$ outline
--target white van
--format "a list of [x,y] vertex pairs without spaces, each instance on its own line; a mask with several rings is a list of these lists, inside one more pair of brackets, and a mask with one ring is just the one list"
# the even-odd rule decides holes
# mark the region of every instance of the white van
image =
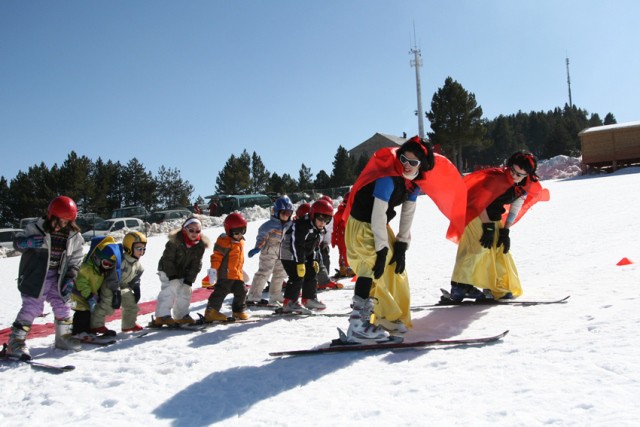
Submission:
[[114,219],[110,219],[97,223],[92,230],[89,230],[81,234],[86,242],[97,236],[102,237],[126,228],[129,231],[141,231],[144,223],[140,218],[116,218]]

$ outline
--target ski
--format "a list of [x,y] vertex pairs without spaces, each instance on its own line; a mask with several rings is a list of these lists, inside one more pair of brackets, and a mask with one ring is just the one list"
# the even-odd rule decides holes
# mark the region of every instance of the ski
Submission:
[[432,347],[460,346],[479,345],[484,345],[498,341],[508,334],[509,330],[506,330],[498,335],[476,338],[446,339],[431,340],[427,341],[403,342],[391,342],[368,344],[360,344],[356,343],[352,344],[346,343],[338,339],[333,341],[328,347],[321,347],[309,349],[273,352],[268,355],[275,357],[298,356],[331,353],[341,352],[370,351],[398,350],[405,349],[416,349]]
[[453,301],[450,296],[449,292],[443,289],[441,289],[443,295],[438,303],[434,304],[420,305],[412,307],[411,311],[418,311],[422,309],[425,309],[444,306],[459,306],[482,305],[488,305],[493,306],[506,305],[529,306],[538,305],[559,304],[566,303],[570,297],[570,295],[556,300],[526,300],[506,299],[496,300],[488,298],[487,299],[473,300]]
[[309,314],[305,313],[292,312],[290,313],[283,313],[281,308],[274,311],[270,311],[265,313],[252,313],[252,317],[261,318],[298,318],[321,317],[344,317],[349,316],[351,312],[347,313],[327,313],[320,311],[315,311]]
[[30,365],[32,369],[44,371],[57,374],[71,371],[75,370],[75,365],[56,365],[42,362],[32,359],[27,359],[27,360],[16,357],[10,356],[6,354],[6,348],[7,344],[3,344],[3,348],[0,352],[0,358],[3,362],[18,363],[24,363]]

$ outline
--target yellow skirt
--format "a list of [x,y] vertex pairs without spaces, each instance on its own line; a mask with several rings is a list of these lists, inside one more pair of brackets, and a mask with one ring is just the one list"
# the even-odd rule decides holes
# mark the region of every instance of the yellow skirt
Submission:
[[387,255],[386,265],[383,275],[378,279],[373,279],[373,268],[376,260],[376,255],[373,232],[369,223],[361,222],[350,216],[347,221],[345,233],[345,241],[347,249],[347,257],[349,264],[358,277],[365,277],[373,280],[370,297],[378,301],[374,306],[374,318],[385,318],[390,321],[401,320],[406,327],[412,327],[410,311],[410,290],[406,268],[402,274],[395,274],[395,264],[388,265],[393,253],[395,236],[391,228],[387,225],[388,244],[390,249]]
[[496,245],[500,223],[495,221],[496,227],[493,246],[489,249],[483,248],[479,241],[482,234],[482,224],[480,218],[475,218],[466,227],[459,243],[454,270],[452,276],[452,281],[465,284],[469,284],[482,289],[489,289],[497,300],[509,292],[515,297],[522,295],[522,290],[516,267],[510,252],[504,255],[502,245],[498,249]]

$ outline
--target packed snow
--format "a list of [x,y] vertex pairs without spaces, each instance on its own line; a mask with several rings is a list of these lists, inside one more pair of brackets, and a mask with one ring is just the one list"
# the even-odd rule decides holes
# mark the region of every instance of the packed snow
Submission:
[[[25,364],[0,363],[0,378],[4,397],[0,405],[0,423],[7,426],[62,425],[206,426],[211,425],[269,426],[380,425],[506,425],[582,425],[635,426],[640,420],[640,408],[633,402],[640,393],[640,371],[637,367],[640,286],[640,226],[636,216],[640,208],[640,168],[629,168],[607,175],[579,176],[579,159],[557,158],[540,164],[540,174],[552,200],[537,205],[512,229],[512,252],[524,287],[523,300],[551,300],[571,295],[566,305],[441,307],[413,312],[414,328],[407,333],[404,341],[480,337],[510,331],[502,341],[481,347],[467,346],[413,350],[345,353],[289,358],[271,358],[268,352],[318,347],[337,337],[337,327],[347,329],[347,317],[274,318],[212,327],[203,332],[159,331],[138,339],[120,333],[116,345],[73,353],[53,348],[53,335],[27,340],[34,358],[51,363],[76,366],[76,370],[58,375],[34,370]],[[437,302],[441,288],[448,288],[457,246],[444,238],[448,223],[428,198],[420,196],[407,261],[414,307]],[[4,284],[0,293],[0,327],[8,329],[20,307],[20,295],[15,285],[20,257],[8,255],[0,260],[0,277]],[[142,281],[142,302],[155,300],[160,284],[155,270],[166,241],[167,229],[157,228],[150,234]],[[354,283],[346,279],[344,289],[319,293],[331,313],[348,313]],[[269,216],[266,210],[257,209],[244,212],[249,221],[246,250],[254,246],[258,226]],[[213,240],[222,232],[220,219],[204,217],[206,235]],[[258,257],[246,258],[245,269],[250,275],[258,269]],[[193,301],[191,313],[203,313],[207,300]],[[201,277],[205,276],[211,250],[206,251]],[[144,326],[151,320],[151,313],[138,318]],[[119,319],[106,325],[120,332]],[[51,313],[36,322],[52,323]],[[332,266],[337,266],[337,250],[332,252]],[[230,314],[230,298],[222,309]],[[616,265],[626,257],[631,263]]]

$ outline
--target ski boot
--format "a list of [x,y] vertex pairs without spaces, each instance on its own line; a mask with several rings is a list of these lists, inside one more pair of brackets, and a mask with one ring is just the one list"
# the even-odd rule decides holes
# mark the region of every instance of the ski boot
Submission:
[[6,353],[9,356],[25,360],[29,360],[32,358],[26,344],[26,338],[31,328],[31,325],[21,323],[17,321],[12,324],[11,333],[9,337]]
[[81,351],[81,345],[73,338],[72,333],[72,327],[73,327],[71,318],[65,318],[63,319],[55,319],[54,323],[55,331],[55,337],[54,344],[56,348],[66,350]]
[[390,335],[382,328],[375,325],[370,322],[373,309],[374,301],[370,298],[364,299],[356,295],[353,297],[352,310],[349,319],[349,327],[346,336],[348,343],[364,343],[372,341],[387,341]]

